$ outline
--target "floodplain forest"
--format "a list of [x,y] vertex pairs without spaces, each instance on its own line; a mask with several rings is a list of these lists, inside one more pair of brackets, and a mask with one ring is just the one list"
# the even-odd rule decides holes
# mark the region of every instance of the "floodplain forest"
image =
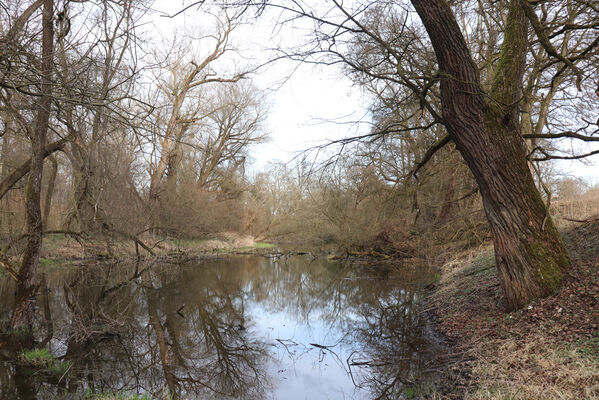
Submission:
[[[595,165],[599,148],[599,2],[586,0],[325,0],[241,0],[168,2],[159,0],[0,0],[0,292],[0,399],[84,399],[317,398],[440,399],[599,399],[599,183]],[[318,132],[319,140],[278,154],[263,149],[286,148],[297,126],[271,130],[274,119],[291,121],[304,115],[300,105],[289,115],[278,114],[290,91],[330,77],[356,92],[354,108],[367,110],[358,117],[323,121],[307,113],[300,129]],[[307,374],[317,365],[320,378]]]

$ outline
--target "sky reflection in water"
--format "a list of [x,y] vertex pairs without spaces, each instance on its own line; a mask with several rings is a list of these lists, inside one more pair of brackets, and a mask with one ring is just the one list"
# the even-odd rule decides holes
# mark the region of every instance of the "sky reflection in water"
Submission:
[[[172,265],[91,267],[50,271],[45,274],[47,289],[40,297],[40,310],[45,309],[53,324],[42,322],[38,340],[47,339],[54,355],[73,361],[72,372],[59,382],[36,373],[32,380],[23,367],[10,361],[0,361],[0,399],[74,398],[83,393],[98,392],[156,393],[167,390],[185,399],[345,399],[398,398],[404,387],[432,379],[433,375],[425,373],[438,361],[434,356],[439,350],[426,336],[419,289],[430,280],[430,272],[423,267],[407,266],[398,273],[385,266],[342,265],[308,257],[292,257],[279,260],[260,257],[232,257],[182,266]],[[4,320],[9,316],[10,296],[3,295],[0,311]],[[0,287],[3,293],[11,293],[10,283],[5,279]],[[10,349],[4,349],[3,358],[10,359]]]

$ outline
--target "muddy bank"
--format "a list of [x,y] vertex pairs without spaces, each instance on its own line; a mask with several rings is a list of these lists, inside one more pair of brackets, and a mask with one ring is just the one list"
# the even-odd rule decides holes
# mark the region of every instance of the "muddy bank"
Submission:
[[[429,286],[430,292],[424,311],[431,322],[433,343],[447,350],[447,360],[442,360],[442,376],[435,388],[415,381],[406,381],[408,398],[449,399],[599,399],[599,221],[580,225],[563,233],[573,261],[573,269],[553,296],[533,302],[528,308],[506,314],[503,295],[496,271],[492,247],[488,245],[469,250],[451,251],[442,264],[436,282]],[[42,266],[51,266],[61,260],[119,260],[157,257],[178,262],[199,257],[218,257],[229,254],[249,254],[264,253],[276,257],[286,254],[268,243],[258,243],[254,239],[226,235],[198,240],[154,239],[144,241],[152,253],[129,241],[111,241],[104,238],[94,238],[81,242],[65,235],[49,235],[44,244]],[[371,251],[360,251],[329,257],[333,260],[349,260],[353,264],[371,265],[376,260],[377,270],[394,270],[397,256]],[[414,257],[403,259],[402,268],[420,266],[423,260]]]
[[180,262],[203,258],[210,258],[228,255],[262,255],[275,258],[297,255],[309,255],[315,258],[325,257],[330,261],[346,262],[365,265],[382,264],[420,264],[427,262],[426,257],[415,255],[413,248],[410,254],[399,252],[395,249],[373,249],[349,250],[343,246],[330,243],[326,244],[317,244],[308,242],[296,243],[274,243],[259,241],[251,236],[243,236],[233,233],[223,233],[202,239],[185,239],[152,237],[136,238],[140,241],[125,239],[116,240],[106,236],[73,237],[67,234],[51,234],[45,236],[41,257],[42,266],[61,262],[112,261],[122,262],[143,259],[159,259],[163,261]]

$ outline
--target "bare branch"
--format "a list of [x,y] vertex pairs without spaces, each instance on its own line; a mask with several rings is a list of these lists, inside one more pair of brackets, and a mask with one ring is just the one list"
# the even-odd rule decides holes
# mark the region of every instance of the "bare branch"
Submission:
[[[0,183],[0,199],[4,197],[9,190],[17,183],[29,172],[31,165],[31,158],[29,158],[7,176]],[[44,152],[44,158],[57,151],[63,149],[64,145],[72,138],[68,136],[55,142],[47,145]]]
[[413,170],[409,175],[417,178],[417,174],[420,169],[440,150],[446,145],[451,142],[451,138],[447,133],[446,135],[433,144],[426,152],[423,157],[416,165]]

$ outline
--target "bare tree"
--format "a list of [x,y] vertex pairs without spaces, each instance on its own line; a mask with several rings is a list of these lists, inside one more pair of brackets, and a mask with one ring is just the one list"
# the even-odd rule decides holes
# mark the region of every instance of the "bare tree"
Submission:
[[[191,48],[184,45],[168,61],[170,65],[165,67],[171,71],[164,77],[158,75],[155,81],[167,102],[168,113],[162,120],[165,124],[159,122],[154,126],[161,131],[155,133],[158,137],[158,142],[154,146],[153,152],[157,152],[156,161],[150,167],[149,205],[151,210],[156,209],[160,195],[161,185],[169,168],[175,168],[177,155],[182,139],[189,127],[203,119],[206,110],[203,104],[204,100],[199,93],[208,85],[214,83],[235,83],[244,77],[245,73],[235,73],[230,76],[218,76],[214,66],[226,53],[231,52],[230,35],[235,26],[235,22],[229,18],[219,24],[218,32],[214,35],[203,39],[211,42],[211,49],[206,55],[194,54]],[[186,54],[191,52],[191,58]],[[171,170],[171,174],[176,173]]]
[[[17,4],[2,15],[10,22],[0,39],[4,55],[0,69],[0,100],[3,112],[3,124],[14,132],[13,137],[31,144],[30,158],[8,170],[3,163],[0,193],[1,198],[26,175],[25,197],[26,232],[10,240],[0,254],[0,263],[17,282],[16,302],[11,325],[15,328],[31,325],[35,310],[36,274],[44,231],[43,226],[47,219],[60,159],[55,159],[47,187],[44,215],[41,210],[43,159],[59,150],[64,150],[68,143],[81,154],[94,154],[93,146],[86,142],[87,124],[91,115],[95,144],[100,136],[107,133],[111,121],[124,120],[119,102],[129,98],[127,94],[119,93],[120,97],[114,96],[115,88],[129,83],[137,73],[133,57],[128,57],[134,31],[132,11],[135,7],[135,1],[120,2],[116,7],[107,0],[96,6],[90,2],[62,4],[62,10],[57,10],[53,2],[34,1],[24,8]],[[82,25],[77,36],[69,37],[72,22],[70,13],[88,9],[90,20],[96,18],[97,25]],[[74,208],[81,208],[82,203],[90,204],[89,186],[86,182]],[[21,267],[17,269],[13,260],[19,257],[16,244],[25,241],[25,247],[21,255]],[[88,181],[93,172],[88,170],[78,181]],[[38,24],[37,13],[42,6],[42,22]],[[14,12],[17,18],[10,19],[9,12]],[[53,135],[56,140],[47,143]],[[125,61],[129,63],[128,68],[124,68]],[[38,33],[41,25],[41,41]]]
[[47,133],[48,132],[52,94],[54,63],[54,20],[54,0],[44,0],[42,16],[42,36],[40,64],[40,93],[36,103],[36,110],[35,125],[30,135],[31,147],[31,165],[25,191],[26,220],[27,228],[27,240],[17,278],[17,287],[15,295],[15,304],[11,321],[11,329],[31,328],[35,312],[35,299],[37,287],[37,271],[42,243],[43,225],[41,209],[41,185]]
[[264,103],[264,99],[255,88],[247,84],[238,84],[234,86],[224,86],[217,90],[211,102],[211,111],[207,116],[205,123],[195,134],[195,139],[197,143],[194,154],[194,162],[196,166],[198,186],[207,188],[213,185],[222,184],[230,174],[244,172],[247,152],[250,146],[265,141],[267,137],[262,131],[266,110]]

